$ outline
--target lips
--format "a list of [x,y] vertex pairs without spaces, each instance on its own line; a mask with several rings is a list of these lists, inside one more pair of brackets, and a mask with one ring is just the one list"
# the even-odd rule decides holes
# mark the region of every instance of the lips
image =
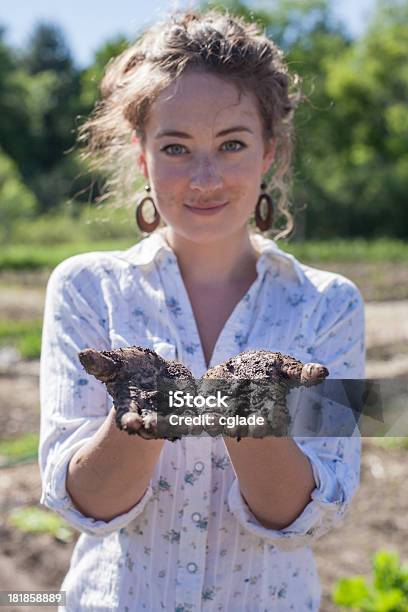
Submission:
[[207,202],[209,203],[201,204],[186,204],[187,207],[202,210],[217,208],[225,205],[228,202]]

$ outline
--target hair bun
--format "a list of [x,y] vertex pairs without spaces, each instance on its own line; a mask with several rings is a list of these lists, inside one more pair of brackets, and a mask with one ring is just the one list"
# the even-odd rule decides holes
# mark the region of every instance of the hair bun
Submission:
[[[131,141],[132,132],[136,133],[143,147],[150,109],[161,92],[189,69],[209,72],[236,85],[240,92],[252,93],[257,100],[265,143],[269,146],[269,140],[273,139],[276,152],[270,187],[276,194],[277,211],[290,222],[289,202],[288,197],[291,178],[293,112],[301,98],[298,78],[288,71],[282,50],[266,36],[260,25],[230,13],[214,9],[209,11],[176,11],[147,29],[128,49],[109,62],[100,86],[102,98],[91,117],[80,129],[79,139],[88,143],[88,152],[84,157],[91,160],[91,166],[109,176],[105,185],[118,200],[127,200],[134,187],[135,161],[138,157],[137,147]],[[286,230],[277,235],[286,235]]]

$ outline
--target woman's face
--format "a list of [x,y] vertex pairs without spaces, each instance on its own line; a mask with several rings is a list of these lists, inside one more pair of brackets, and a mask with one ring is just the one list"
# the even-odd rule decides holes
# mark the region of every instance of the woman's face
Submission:
[[152,106],[145,130],[146,136],[140,159],[142,170],[152,189],[151,194],[161,216],[176,234],[194,242],[207,243],[243,230],[252,214],[259,195],[262,178],[273,160],[274,148],[272,139],[266,149],[263,137],[263,128],[255,97],[251,94],[239,94],[235,86],[215,75],[201,72],[188,72],[162,92]]

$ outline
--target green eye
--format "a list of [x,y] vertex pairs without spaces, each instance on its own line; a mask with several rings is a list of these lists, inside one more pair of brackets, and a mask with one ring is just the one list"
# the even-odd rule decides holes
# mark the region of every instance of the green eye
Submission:
[[222,145],[226,148],[227,152],[233,152],[238,151],[246,147],[246,145],[240,141],[234,140],[230,140]]

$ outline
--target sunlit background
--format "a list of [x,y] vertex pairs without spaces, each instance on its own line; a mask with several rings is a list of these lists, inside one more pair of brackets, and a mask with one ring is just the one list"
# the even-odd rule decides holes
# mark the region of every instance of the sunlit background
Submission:
[[[95,0],[84,2],[74,0],[56,5],[52,0],[37,0],[33,2],[7,0],[3,0],[1,11],[3,25],[7,28],[6,39],[10,44],[21,47],[28,42],[34,26],[40,21],[49,21],[62,25],[76,62],[79,66],[84,67],[91,63],[94,53],[105,41],[117,33],[125,34],[131,38],[142,28],[153,22],[156,17],[173,8],[197,7],[199,2],[152,0],[148,2],[136,2],[132,0],[123,0],[116,2],[99,2]],[[333,3],[333,12],[336,18],[341,19],[352,36],[359,36],[363,31],[375,6],[375,0],[341,0]],[[248,7],[263,8],[273,11],[273,6],[280,3],[266,0],[262,2],[250,1],[245,3]]]
[[[97,204],[104,178],[91,176],[75,144],[76,128],[92,109],[99,96],[98,85],[106,63],[149,25],[171,9],[201,6],[205,3],[120,0],[110,3],[93,0],[58,2],[47,0],[1,0],[0,15],[0,589],[56,589],[65,574],[77,535],[56,515],[39,507],[40,485],[37,463],[39,420],[38,376],[45,288],[52,269],[65,258],[84,251],[126,249],[141,238],[134,221],[138,182],[129,201]],[[408,0],[272,0],[245,2],[226,0],[217,4],[258,23],[284,50],[289,66],[301,76],[307,101],[297,110],[292,202],[296,225],[292,239],[279,245],[307,264],[343,274],[357,284],[366,302],[367,378],[408,380]],[[337,587],[337,602],[370,612],[408,610],[408,576],[395,554],[408,561],[407,437],[368,438],[363,441],[362,480],[347,526],[318,542],[316,554],[323,587],[322,611],[331,612],[344,608],[334,604],[333,593]],[[357,574],[365,576],[336,587],[337,579]],[[371,567],[372,556],[381,548],[389,551],[376,557],[376,568]],[[374,574],[377,589],[367,586]],[[360,603],[367,596],[372,603]]]
[[[408,174],[407,143],[407,4],[406,0],[364,0],[336,2],[328,0],[293,0],[255,1],[226,0],[217,4],[258,23],[284,51],[291,70],[300,74],[307,100],[297,111],[292,210],[297,223],[292,241],[335,239],[405,239],[408,234],[408,209],[406,205]],[[98,86],[106,64],[151,23],[176,8],[206,7],[207,3],[186,1],[137,3],[129,0],[115,3],[78,2],[54,4],[49,0],[28,3],[4,0],[0,17],[3,29],[0,40],[2,87],[0,94],[0,110],[7,119],[0,128],[1,164],[4,179],[13,189],[4,187],[0,208],[2,219],[0,235],[6,242],[18,243],[38,240],[42,245],[54,243],[61,245],[70,241],[75,227],[77,240],[135,238],[126,211],[135,201],[115,202],[121,207],[109,219],[95,207],[104,177],[91,177],[79,156],[79,147],[75,146],[76,129],[92,109],[99,96]],[[276,217],[276,227],[280,228],[285,219]],[[78,217],[85,221],[78,226]]]

